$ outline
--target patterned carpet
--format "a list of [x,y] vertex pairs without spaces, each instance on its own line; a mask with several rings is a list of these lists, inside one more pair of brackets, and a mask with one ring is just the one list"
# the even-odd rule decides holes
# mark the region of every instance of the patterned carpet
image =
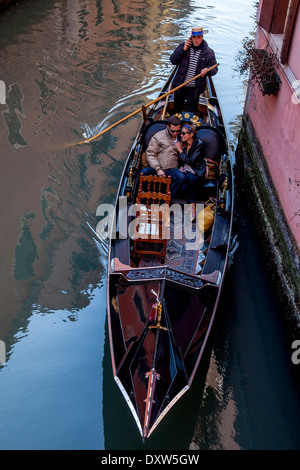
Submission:
[[[190,223],[185,225],[180,221],[174,225],[174,219],[171,215],[170,228],[170,238],[167,243],[166,258],[164,264],[172,268],[191,274],[198,273],[201,268],[200,262],[204,260],[205,256],[203,253],[208,246],[200,239],[196,223]],[[143,268],[161,265],[160,258],[156,256],[148,255],[143,255],[138,266]],[[177,237],[173,237],[175,233]]]

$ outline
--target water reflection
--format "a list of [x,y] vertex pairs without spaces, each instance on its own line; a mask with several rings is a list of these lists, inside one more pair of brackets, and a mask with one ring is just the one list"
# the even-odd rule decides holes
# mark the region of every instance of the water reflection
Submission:
[[[1,79],[5,82],[8,92],[6,104],[0,106],[1,174],[1,210],[3,223],[0,238],[3,254],[0,272],[1,287],[0,336],[6,342],[8,363],[1,370],[1,409],[7,406],[15,417],[30,423],[30,435],[25,440],[21,429],[17,433],[13,425],[6,427],[6,438],[0,445],[4,447],[49,447],[57,445],[57,440],[45,432],[48,423],[53,430],[56,424],[45,413],[44,404],[64,417],[64,406],[51,396],[47,379],[49,372],[54,380],[52,388],[62,389],[60,361],[64,356],[64,368],[70,381],[81,350],[73,343],[73,349],[63,345],[76,324],[90,347],[84,351],[83,362],[95,357],[93,372],[95,377],[101,378],[101,354],[92,347],[104,341],[105,295],[105,278],[107,255],[107,242],[96,239],[95,228],[97,224],[96,209],[101,202],[113,202],[127,152],[140,121],[140,117],[132,119],[91,145],[81,146],[72,145],[101,127],[121,118],[146,102],[157,92],[166,76],[165,59],[170,39],[178,31],[172,22],[188,11],[188,1],[182,2],[180,11],[174,8],[174,2],[116,2],[46,1],[36,0],[34,10],[31,3],[24,1],[0,16],[0,45]],[[73,432],[68,429],[61,446],[67,448]],[[93,385],[89,378],[78,390],[80,395]],[[89,431],[81,446],[89,447],[88,441],[95,442]],[[45,425],[41,428],[37,418],[42,407]],[[101,396],[95,388],[93,397],[101,406]],[[31,380],[34,369],[38,376],[41,386]],[[33,357],[27,354],[38,346],[40,352]],[[85,329],[84,324],[87,316],[94,319]],[[93,424],[100,425],[99,415],[95,415]],[[79,437],[74,429],[74,441],[78,442]],[[3,426],[8,419],[3,413]],[[45,391],[39,396],[43,383]],[[49,358],[45,363],[42,359],[45,355]]]
[[[161,62],[161,51],[167,51],[170,32],[175,33],[172,20],[188,11],[188,2],[183,3],[181,12],[173,9],[173,2],[160,3],[136,2],[135,3],[99,2],[87,2],[83,8],[80,2],[38,2],[33,13],[27,3],[6,12],[1,19],[1,53],[2,73],[9,90],[7,102],[2,111],[1,139],[4,158],[2,170],[3,183],[1,187],[9,204],[2,208],[6,229],[2,236],[2,245],[7,247],[7,255],[2,266],[3,302],[10,302],[9,314],[12,319],[21,312],[24,295],[36,303],[72,308],[84,295],[85,285],[99,280],[105,271],[105,266],[99,269],[97,250],[91,236],[90,227],[96,226],[95,213],[99,202],[112,201],[131,139],[141,118],[133,119],[91,146],[63,148],[96,132],[102,127],[129,113],[156,93],[160,86],[165,70]],[[24,29],[24,17],[31,15],[28,27]],[[70,295],[60,296],[61,288]],[[153,70],[153,57],[159,58]]]
[[[74,144],[115,122],[155,98],[170,70],[169,56],[179,42],[188,37],[191,26],[199,22],[211,32],[207,38],[220,63],[220,70],[215,79],[229,131],[231,146],[235,145],[244,90],[233,73],[234,56],[246,31],[252,27],[252,8],[248,0],[228,2],[216,1],[212,5],[191,0],[143,1],[37,0],[33,3],[25,0],[0,16],[0,79],[5,82],[8,95],[6,104],[0,104],[1,171],[0,176],[2,221],[0,235],[2,249],[0,273],[1,296],[0,313],[0,340],[6,341],[8,362],[0,368],[1,448],[144,448],[121,395],[112,380],[108,342],[103,359],[106,301],[105,277],[107,258],[107,241],[98,239],[95,233],[97,223],[96,210],[99,203],[113,203],[126,157],[141,120],[140,115],[132,118],[91,144],[80,146]],[[224,318],[212,357],[200,374],[191,392],[158,429],[144,449],[251,448],[257,446],[252,430],[257,422],[253,403],[245,400],[247,387],[255,391],[254,379],[244,386],[243,360],[229,342],[236,323],[230,288],[241,275],[238,271],[227,284],[228,298],[224,300]],[[104,423],[102,417],[102,361],[104,361]],[[243,311],[244,306],[241,300],[237,310]],[[245,352],[238,341],[237,350]]]
[[[206,378],[206,383],[204,388],[202,401],[198,417],[190,447],[191,450],[208,449],[213,450],[220,449],[235,450],[240,448],[237,442],[237,433],[235,427],[235,423],[237,418],[238,412],[233,389],[224,385],[225,370],[219,370],[220,366],[213,352],[210,360],[209,371]],[[212,406],[213,403],[216,403],[220,406]]]
[[8,92],[6,99],[6,104],[8,108],[8,111],[2,113],[3,117],[8,129],[8,139],[14,150],[16,150],[21,147],[27,145],[21,133],[22,124],[19,118],[19,114],[25,117],[24,112],[22,108],[22,102],[24,98],[22,94],[22,90],[18,84],[14,84],[9,87]]

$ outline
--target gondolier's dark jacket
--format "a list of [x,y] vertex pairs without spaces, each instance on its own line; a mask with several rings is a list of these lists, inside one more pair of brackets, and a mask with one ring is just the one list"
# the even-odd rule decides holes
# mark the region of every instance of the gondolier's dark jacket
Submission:
[[[185,43],[181,43],[170,56],[170,60],[173,65],[178,65],[179,63],[179,68],[174,79],[172,84],[172,88],[174,88],[183,83],[184,83],[189,64],[190,52],[190,47],[185,52],[184,47]],[[216,64],[215,54],[213,50],[210,48],[205,40],[202,40],[201,51],[197,64],[196,75],[200,74],[202,69],[207,67],[208,68]],[[204,76],[196,79],[195,86],[195,99],[197,99],[201,93],[205,90],[206,86],[206,77]],[[218,70],[217,66],[206,75],[211,76],[216,74]],[[181,89],[176,92],[180,94]]]

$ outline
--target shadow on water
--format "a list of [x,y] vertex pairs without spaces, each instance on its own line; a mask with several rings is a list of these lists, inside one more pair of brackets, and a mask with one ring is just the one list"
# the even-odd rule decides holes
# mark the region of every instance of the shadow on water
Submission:
[[192,440],[192,449],[239,449],[258,450],[295,449],[299,448],[299,438],[296,428],[300,415],[299,404],[299,371],[291,363],[291,338],[276,295],[267,266],[263,247],[260,243],[259,231],[254,226],[247,205],[247,198],[241,181],[236,180],[236,189],[234,234],[238,235],[239,247],[227,273],[215,327],[215,335],[211,360],[197,422]]

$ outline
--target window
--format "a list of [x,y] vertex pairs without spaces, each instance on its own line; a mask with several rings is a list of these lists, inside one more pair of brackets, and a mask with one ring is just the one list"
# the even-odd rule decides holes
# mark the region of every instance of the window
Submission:
[[262,27],[268,32],[275,34],[279,34],[283,33],[286,20],[289,3],[289,0],[262,0],[262,2],[258,24]]
[[269,33],[276,34],[283,34],[282,46],[280,56],[281,63],[285,64],[287,60],[292,37],[293,30],[299,4],[299,0],[262,0],[261,5],[260,14],[258,20],[258,24]]
[[299,0],[290,0],[289,2],[284,29],[284,36],[283,43],[281,51],[281,60],[282,64],[285,64],[287,60],[290,46],[292,38],[295,21],[297,14],[299,2]]

